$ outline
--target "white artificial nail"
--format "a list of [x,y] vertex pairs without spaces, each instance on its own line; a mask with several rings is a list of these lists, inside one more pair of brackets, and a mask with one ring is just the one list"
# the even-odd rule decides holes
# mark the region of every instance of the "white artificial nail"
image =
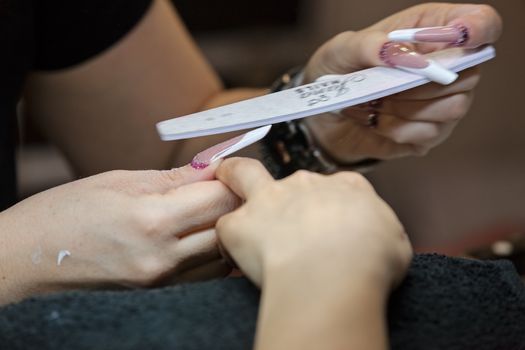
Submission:
[[432,42],[449,43],[455,46],[459,46],[468,41],[469,35],[468,29],[465,26],[458,25],[454,26],[444,26],[436,27],[416,28],[402,29],[393,31],[388,34],[388,40],[395,42],[431,43]]
[[423,68],[415,68],[401,67],[397,66],[397,68],[426,77],[430,80],[436,82],[440,84],[447,85],[452,83],[458,78],[458,74],[443,67],[432,60],[428,60],[428,65]]

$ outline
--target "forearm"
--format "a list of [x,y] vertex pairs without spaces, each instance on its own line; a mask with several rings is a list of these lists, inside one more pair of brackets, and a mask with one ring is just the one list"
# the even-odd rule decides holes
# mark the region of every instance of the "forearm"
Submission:
[[322,277],[318,279],[311,276],[309,281],[299,281],[282,274],[278,274],[264,286],[255,347],[257,350],[294,349],[339,349],[382,350],[387,349],[386,310],[386,293],[372,283],[362,280],[343,277],[351,280],[351,284],[326,279]]
[[156,0],[142,21],[124,38],[106,51],[81,65],[59,72],[34,72],[28,80],[25,93],[26,111],[45,135],[62,150],[80,175],[84,176],[113,169],[160,169],[187,162],[195,153],[229,136],[203,138],[177,142],[162,142],[154,127],[157,122],[244,99],[265,93],[264,89],[243,89],[225,90],[213,68],[209,65],[167,0]]

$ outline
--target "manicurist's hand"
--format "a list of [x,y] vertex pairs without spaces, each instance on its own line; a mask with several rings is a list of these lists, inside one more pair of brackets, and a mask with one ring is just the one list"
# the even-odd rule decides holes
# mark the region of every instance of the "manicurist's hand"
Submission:
[[[368,158],[388,159],[410,155],[422,155],[445,140],[468,110],[472,102],[474,89],[480,79],[479,68],[473,68],[462,72],[454,83],[446,86],[435,83],[428,84],[369,104],[348,108],[337,114],[329,114],[307,119],[307,123],[325,151],[339,161],[350,162]],[[424,58],[418,55],[455,46],[472,48],[495,42],[501,34],[502,26],[501,18],[492,7],[485,5],[430,3],[415,6],[395,14],[361,31],[352,31],[341,33],[321,47],[312,57],[305,70],[306,83],[326,74],[343,74],[378,65],[413,68],[424,63]],[[419,43],[400,42],[390,43],[387,34],[395,30],[420,27],[444,27],[437,30],[424,32],[416,37]]]
[[178,169],[163,171],[114,171],[79,180],[41,193],[29,198],[0,214],[0,231],[2,238],[0,259],[0,268],[3,277],[0,289],[0,302],[5,303],[37,293],[75,288],[91,288],[123,286],[144,287],[168,280],[185,280],[193,278],[207,278],[226,275],[230,271],[222,261],[217,248],[214,226],[217,219],[238,206],[240,200],[224,185],[214,179],[215,165],[199,171],[188,166]]
[[387,290],[401,278],[411,257],[411,248],[404,230],[393,211],[375,192],[367,180],[358,173],[344,172],[329,176],[304,171],[300,171],[283,180],[274,181],[262,164],[255,160],[239,158],[224,160],[217,170],[217,178],[246,202],[237,210],[220,218],[216,228],[221,242],[232,257],[249,277],[258,285],[264,285],[266,279],[278,271],[293,270],[299,273],[330,270],[342,275],[369,278],[380,281],[381,287]]
[[216,228],[222,245],[249,278],[262,288],[262,303],[260,308],[255,349],[387,349],[387,342],[385,314],[386,302],[390,289],[402,279],[411,259],[411,247],[403,228],[393,211],[377,195],[370,184],[360,174],[347,172],[329,176],[300,171],[283,180],[274,181],[262,165],[254,160],[235,158],[223,161],[217,171],[217,177],[246,202],[241,207],[219,219]]

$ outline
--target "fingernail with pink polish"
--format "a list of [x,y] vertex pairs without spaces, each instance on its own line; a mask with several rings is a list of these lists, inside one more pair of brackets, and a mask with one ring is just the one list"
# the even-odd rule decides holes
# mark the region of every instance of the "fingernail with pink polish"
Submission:
[[441,84],[448,85],[457,79],[458,75],[455,73],[443,67],[432,60],[428,59],[406,46],[399,43],[387,42],[382,47],[379,54],[381,60],[387,65],[401,69],[405,71],[423,76],[430,80]]
[[467,27],[460,25],[455,25],[453,26],[427,27],[425,28],[413,28],[397,30],[390,32],[388,35],[389,40],[395,42],[410,42],[419,43],[438,42],[449,43],[453,46],[460,46],[469,40],[469,33]]
[[205,168],[215,161],[221,159],[238,151],[264,138],[271,128],[271,124],[267,126],[261,127],[218,144],[207,149],[197,154],[193,159],[191,163],[191,166],[196,169],[203,169]]

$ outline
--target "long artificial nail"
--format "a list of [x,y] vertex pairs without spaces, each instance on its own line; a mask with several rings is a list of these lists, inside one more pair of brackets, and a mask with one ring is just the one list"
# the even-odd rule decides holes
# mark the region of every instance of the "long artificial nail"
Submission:
[[266,126],[261,127],[218,144],[207,149],[197,154],[193,159],[191,163],[191,166],[196,169],[203,169],[205,168],[215,161],[221,159],[238,151],[264,138],[271,128],[271,124]]
[[458,75],[455,73],[443,67],[432,60],[428,59],[402,44],[391,42],[387,42],[382,47],[379,54],[381,60],[388,65],[394,67],[416,74],[424,76],[430,80],[441,84],[448,85],[457,79]]
[[390,32],[388,35],[389,40],[395,42],[412,42],[416,43],[437,42],[449,43],[453,46],[460,46],[469,40],[469,33],[467,27],[460,25],[456,25],[454,26],[426,27],[427,28],[413,28],[397,30]]

